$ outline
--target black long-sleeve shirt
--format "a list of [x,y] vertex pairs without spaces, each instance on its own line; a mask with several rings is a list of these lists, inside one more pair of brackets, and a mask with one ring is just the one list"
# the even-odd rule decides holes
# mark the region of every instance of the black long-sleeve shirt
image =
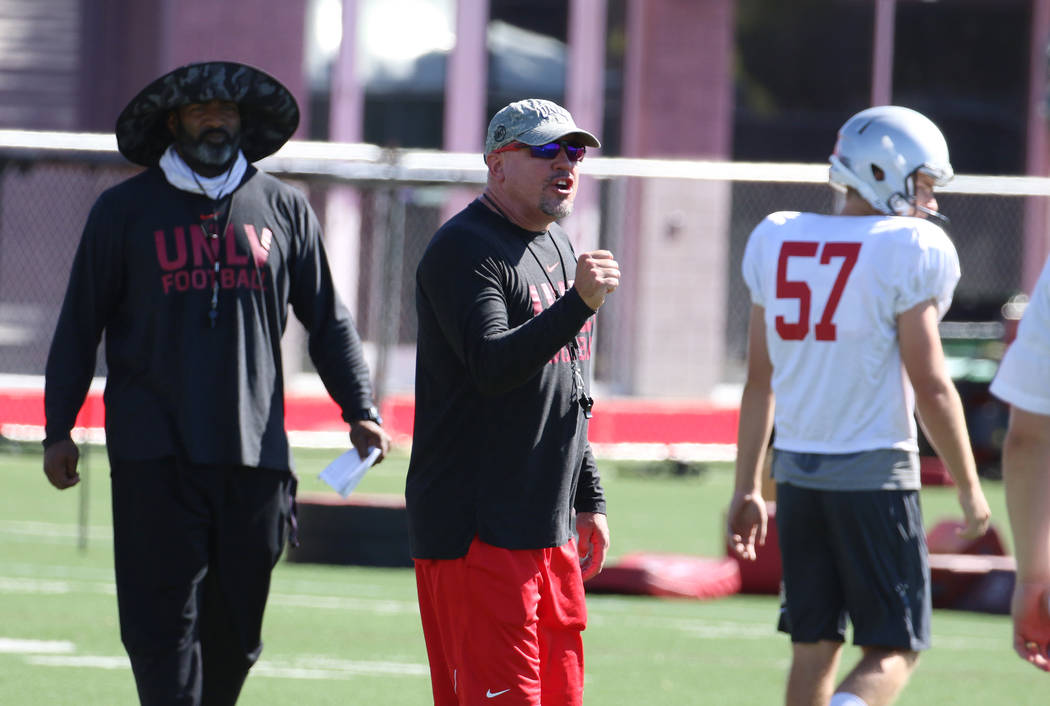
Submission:
[[[45,389],[46,445],[67,437],[88,390],[103,330],[108,373],[105,392],[107,444],[112,457],[139,461],[179,454],[191,463],[244,465],[284,470],[293,467],[284,425],[281,341],[290,305],[309,332],[308,350],[324,384],[346,417],[373,404],[369,374],[350,315],[335,293],[316,217],[302,193],[253,167],[216,214],[213,200],[173,188],[156,166],[104,192],[91,209],[75,259],[47,363]],[[216,326],[209,325],[216,255],[219,262]],[[209,240],[206,231],[220,236]]]
[[587,439],[587,421],[579,404],[570,361],[570,342],[577,339],[581,379],[588,379],[594,313],[571,287],[576,261],[566,234],[555,224],[540,234],[523,230],[475,201],[437,231],[417,268],[418,326],[414,439],[406,486],[411,551],[414,558],[452,558],[464,556],[473,538],[510,549],[531,549],[563,545],[571,537],[573,511],[605,512],[605,504],[597,467]]

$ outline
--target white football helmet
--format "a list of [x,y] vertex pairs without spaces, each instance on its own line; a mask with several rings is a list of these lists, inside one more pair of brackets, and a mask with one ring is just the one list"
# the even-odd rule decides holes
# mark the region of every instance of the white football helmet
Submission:
[[[915,207],[915,174],[920,171],[933,178],[936,186],[944,186],[954,175],[949,159],[947,144],[941,132],[935,124],[919,112],[901,106],[880,106],[863,110],[852,117],[841,127],[833,154],[829,157],[831,185],[841,188],[853,188],[878,211],[892,215],[911,215]],[[918,206],[921,211],[937,216],[941,215]]]

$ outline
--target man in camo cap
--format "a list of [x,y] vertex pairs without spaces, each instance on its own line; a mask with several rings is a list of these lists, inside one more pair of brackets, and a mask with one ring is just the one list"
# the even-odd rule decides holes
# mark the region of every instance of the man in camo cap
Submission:
[[540,99],[526,99],[509,104],[499,111],[492,119],[487,132],[483,157],[487,161],[488,155],[515,142],[530,146],[538,146],[565,138],[570,138],[581,145],[596,148],[600,147],[600,143],[594,135],[577,127],[571,115],[566,109],[551,101]]
[[489,179],[482,195],[437,230],[417,270],[418,319],[415,429],[406,489],[411,551],[415,561],[420,610],[430,665],[434,703],[438,706],[487,703],[580,705],[583,687],[583,631],[586,621],[583,580],[601,571],[609,539],[602,486],[587,436],[592,401],[587,388],[594,314],[619,283],[619,268],[611,252],[600,250],[577,254],[557,221],[571,214],[585,149],[600,146],[595,136],[577,126],[567,110],[549,101],[531,98],[507,105],[491,119],[484,146]]

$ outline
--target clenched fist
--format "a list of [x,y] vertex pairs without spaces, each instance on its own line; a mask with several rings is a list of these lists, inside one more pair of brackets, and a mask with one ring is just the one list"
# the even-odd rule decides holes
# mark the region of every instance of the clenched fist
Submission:
[[597,250],[583,253],[578,258],[576,270],[574,287],[588,306],[596,312],[603,303],[606,296],[618,287],[620,276],[620,267],[609,250]]
[[73,441],[67,439],[55,443],[45,449],[43,467],[46,476],[53,486],[61,490],[74,486],[79,482],[80,478],[77,468],[79,456],[79,450]]

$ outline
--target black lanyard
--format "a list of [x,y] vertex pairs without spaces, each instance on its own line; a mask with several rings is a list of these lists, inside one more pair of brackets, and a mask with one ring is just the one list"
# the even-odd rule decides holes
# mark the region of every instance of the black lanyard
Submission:
[[[208,314],[209,327],[215,329],[218,317],[218,298],[221,264],[222,244],[219,240],[219,233],[215,228],[218,224],[221,199],[212,199],[204,189],[195,172],[191,171],[194,179],[204,196],[212,200],[212,214],[209,219],[212,223],[211,231],[205,228],[203,222],[201,224],[206,240],[211,241],[214,245],[213,275],[212,292]],[[229,195],[228,209],[226,217],[226,222],[221,232],[224,239],[232,221],[234,195],[232,191]]]

